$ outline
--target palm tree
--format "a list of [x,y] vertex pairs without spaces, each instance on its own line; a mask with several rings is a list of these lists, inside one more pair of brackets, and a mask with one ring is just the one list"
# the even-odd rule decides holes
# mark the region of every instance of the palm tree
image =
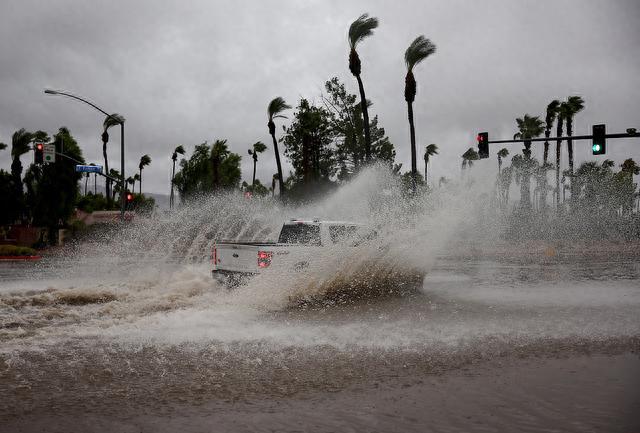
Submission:
[[350,47],[349,62],[349,68],[351,72],[357,80],[360,94],[365,137],[365,153],[366,161],[369,162],[371,157],[371,144],[369,118],[365,92],[361,78],[361,62],[358,54],[356,50],[357,45],[366,38],[372,35],[374,29],[378,27],[378,19],[373,17],[369,17],[366,12],[353,22],[350,26],[348,34],[348,38]]
[[227,144],[226,145],[227,140],[217,140],[212,144],[211,153],[212,170],[213,178],[213,190],[219,188],[220,184],[220,166],[223,160],[228,156],[229,152]]
[[278,181],[280,193],[282,197],[285,193],[281,164],[275,134],[275,126],[274,119],[279,118],[286,118],[286,116],[279,114],[284,111],[291,108],[284,100],[282,97],[276,97],[269,103],[268,110],[268,129],[272,138],[276,160],[278,176]]
[[635,195],[635,184],[633,184],[633,176],[640,174],[640,167],[632,158],[627,159],[620,165],[621,169],[620,173],[625,184],[625,188],[624,189],[627,194],[627,197],[623,198],[623,214],[628,214],[632,212]]
[[525,149],[522,150],[525,157],[530,158],[531,154],[531,146],[532,142],[527,140],[540,136],[544,130],[544,122],[537,116],[530,116],[526,113],[523,118],[517,118],[516,121],[519,132],[514,135],[514,139],[520,139],[525,140],[524,143]]
[[467,166],[472,167],[473,165],[473,161],[479,160],[479,156],[477,151],[473,148],[470,148],[462,154],[462,170],[464,170]]
[[[107,145],[109,138],[108,129],[113,126],[121,124],[125,121],[124,117],[116,113],[115,113],[110,116],[106,117],[103,123],[103,132],[101,137],[103,144],[103,154],[105,166],[105,174],[110,172],[108,164],[107,151]],[[106,179],[105,184],[105,190],[108,201],[110,196],[111,181],[108,179]]]
[[557,114],[556,135],[557,136],[556,143],[556,187],[555,191],[556,197],[556,211],[559,212],[560,210],[560,170],[561,146],[563,130],[563,124],[565,116],[566,107],[564,103],[561,103],[557,110]]
[[134,177],[129,176],[129,177],[126,178],[126,183],[129,185],[131,185],[131,191],[134,191],[135,184],[135,180],[136,181]]
[[501,171],[502,159],[505,158],[509,155],[509,153],[508,149],[504,148],[503,148],[497,152],[498,160],[499,173],[498,174],[500,177]]
[[172,173],[171,180],[170,203],[170,209],[174,208],[173,207],[174,201],[174,186],[175,170],[175,166],[178,155],[185,155],[185,150],[182,145],[178,145],[174,150],[171,157],[172,161]]
[[424,157],[425,167],[425,183],[427,183],[427,174],[428,166],[430,159],[431,156],[439,154],[438,153],[438,148],[436,144],[429,144],[425,149]]
[[541,200],[543,209],[546,209],[547,185],[547,169],[552,167],[548,163],[549,144],[548,140],[550,136],[553,123],[559,115],[560,100],[552,100],[547,106],[546,110],[545,125],[545,138],[547,139],[544,143],[543,165],[542,165],[543,169],[540,174],[542,182],[541,183],[542,193]]
[[31,150],[31,143],[33,139],[33,134],[22,128],[12,135],[11,157],[13,158],[11,166],[11,172],[13,188],[14,192],[13,193],[15,202],[11,204],[15,213],[15,216],[22,218],[23,201],[23,193],[22,172],[23,168],[20,159],[20,157]]
[[413,109],[412,105],[415,99],[417,87],[413,72],[413,68],[418,64],[436,51],[436,46],[428,39],[421,35],[410,44],[405,53],[405,61],[407,69],[407,73],[405,79],[405,98],[408,108],[408,117],[410,129],[411,150],[412,164],[411,168],[412,176],[412,182],[414,193],[416,188],[417,170],[417,160],[415,140],[415,130],[413,116]]
[[545,137],[548,140],[544,142],[543,164],[546,164],[548,160],[548,155],[549,145],[548,138],[550,137],[552,125],[559,113],[560,101],[554,100],[548,104],[546,109],[545,126]]
[[[571,96],[567,98],[567,101],[562,105],[565,105],[564,116],[566,123],[567,136],[570,137],[572,136],[573,128],[573,118],[576,114],[584,109],[584,100],[579,96]],[[574,168],[573,159],[573,152],[572,139],[568,137],[567,142],[567,146],[569,161],[569,169],[571,174],[573,175],[573,166]]]
[[544,122],[537,116],[530,116],[526,114],[521,118],[517,118],[516,120],[519,131],[514,135],[514,139],[523,139],[525,148],[523,150],[524,160],[517,159],[522,162],[517,166],[520,171],[521,189],[521,207],[531,209],[530,188],[530,176],[533,171],[534,167],[537,163],[531,159],[531,141],[526,141],[539,136],[544,132]]
[[[116,186],[114,186],[111,190],[111,195],[110,199],[115,202],[115,198],[116,192],[121,191],[122,189],[119,183],[120,177],[120,173],[119,171],[114,169],[110,169],[108,173],[111,178],[116,179]],[[110,184],[113,181],[109,180]]]
[[[579,112],[584,109],[584,100],[579,96],[569,96],[564,104],[564,117],[566,124],[567,136],[569,137],[567,140],[567,145],[569,164],[569,171],[571,179],[573,179],[574,171],[574,164],[572,140],[571,138],[573,130],[573,117]],[[574,200],[572,188],[571,190],[571,201]]]
[[139,166],[139,193],[142,194],[142,170],[151,163],[151,159],[149,155],[145,153],[140,159]]
[[0,142],[0,150],[3,150],[7,148],[7,145],[4,143]]
[[256,185],[255,184],[256,172],[256,168],[258,157],[258,153],[260,153],[264,152],[267,148],[265,144],[260,141],[257,142],[253,144],[253,149],[249,149],[247,154],[252,155],[252,157],[254,162],[253,171],[253,175],[252,186]]

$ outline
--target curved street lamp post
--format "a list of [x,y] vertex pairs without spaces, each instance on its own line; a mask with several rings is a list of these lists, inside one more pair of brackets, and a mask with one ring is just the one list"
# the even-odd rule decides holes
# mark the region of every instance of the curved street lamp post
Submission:
[[105,111],[91,102],[72,94],[60,91],[45,89],[44,92],[51,95],[60,95],[69,97],[85,103],[89,105],[117,122],[121,127],[121,169],[120,173],[121,195],[121,216],[120,214],[121,221],[124,221],[126,200],[125,187],[125,151],[124,128],[124,118],[120,117],[115,117]]

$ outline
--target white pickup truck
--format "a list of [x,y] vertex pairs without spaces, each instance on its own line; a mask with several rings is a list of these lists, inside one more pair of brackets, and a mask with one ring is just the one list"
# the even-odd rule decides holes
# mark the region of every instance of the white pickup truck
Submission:
[[213,265],[212,274],[215,279],[230,287],[240,284],[248,277],[276,269],[282,272],[299,271],[307,267],[314,254],[318,254],[318,249],[342,243],[354,246],[371,239],[376,236],[376,232],[362,225],[349,222],[310,220],[298,220],[294,219],[284,223],[277,242],[218,242],[214,244],[212,251],[211,258]]

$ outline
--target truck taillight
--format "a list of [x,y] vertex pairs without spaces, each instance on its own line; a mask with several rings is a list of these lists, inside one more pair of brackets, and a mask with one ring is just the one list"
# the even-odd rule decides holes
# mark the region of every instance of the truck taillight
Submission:
[[273,252],[267,251],[258,251],[257,261],[259,269],[260,268],[265,268],[269,267],[271,263],[272,253]]
[[214,265],[217,265],[217,247],[218,246],[214,245],[212,251],[212,253],[211,258]]

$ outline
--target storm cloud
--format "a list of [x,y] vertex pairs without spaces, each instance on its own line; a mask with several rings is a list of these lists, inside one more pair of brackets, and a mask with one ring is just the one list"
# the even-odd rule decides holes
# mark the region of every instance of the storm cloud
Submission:
[[[575,118],[575,134],[589,133],[592,123],[606,123],[609,132],[622,132],[629,127],[640,128],[640,25],[640,3],[636,1],[395,1],[126,1],[4,1],[0,5],[0,141],[10,144],[12,132],[22,127],[32,130],[43,129],[52,134],[62,125],[69,127],[83,149],[87,161],[102,162],[100,134],[104,116],[75,100],[43,94],[45,88],[64,90],[88,98],[106,110],[126,116],[127,172],[135,171],[140,155],[148,153],[154,161],[145,172],[145,191],[168,193],[171,150],[182,143],[190,154],[196,144],[226,137],[231,149],[243,156],[243,179],[250,179],[252,162],[246,153],[250,145],[260,139],[270,146],[258,163],[258,177],[268,183],[276,167],[267,129],[266,104],[277,95],[295,105],[302,96],[318,102],[325,81],[336,75],[356,94],[358,86],[348,70],[347,28],[364,11],[380,19],[379,29],[359,47],[367,96],[397,151],[397,162],[410,167],[409,134],[404,97],[404,49],[421,33],[436,43],[438,51],[415,69],[418,91],[414,107],[419,153],[428,143],[437,143],[441,154],[432,159],[430,179],[459,176],[460,155],[475,142],[476,131],[487,130],[492,138],[510,138],[515,132],[515,118],[527,113],[543,117],[548,101],[576,94],[586,99],[586,109]],[[612,140],[607,156],[619,164],[627,157],[640,158],[640,144],[637,139]],[[113,133],[109,153],[111,166],[119,162],[119,134]],[[586,142],[576,143],[576,163],[593,158]],[[0,168],[9,169],[9,150],[0,152]],[[496,170],[494,147],[491,159],[479,166]],[[534,146],[534,155],[541,156],[541,145]],[[519,152],[522,146],[510,145],[511,152]]]

